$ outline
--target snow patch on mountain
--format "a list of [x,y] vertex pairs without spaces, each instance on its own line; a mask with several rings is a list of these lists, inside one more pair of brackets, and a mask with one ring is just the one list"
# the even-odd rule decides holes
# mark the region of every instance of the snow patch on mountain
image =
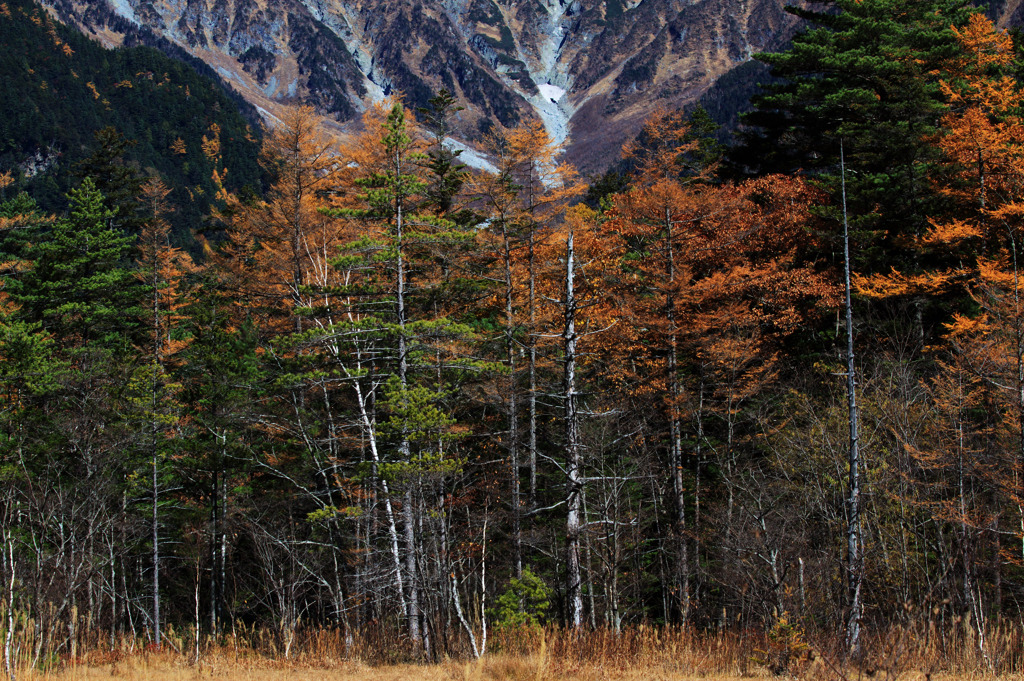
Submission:
[[530,76],[537,85],[539,94],[525,97],[542,121],[548,133],[556,144],[565,144],[569,141],[570,129],[569,122],[575,110],[566,95],[571,82],[571,77],[561,59],[563,50],[566,44],[563,22],[567,12],[567,5],[561,0],[549,0],[546,6],[548,15],[540,34],[542,38],[537,45],[538,63],[530,64]]
[[546,82],[537,86],[542,96],[547,98],[556,103],[567,93],[564,89]]
[[555,101],[542,90],[536,95],[527,97],[527,101],[532,105],[535,111],[544,124],[545,128],[552,139],[557,144],[562,144],[566,142],[569,136],[569,121],[573,112]]

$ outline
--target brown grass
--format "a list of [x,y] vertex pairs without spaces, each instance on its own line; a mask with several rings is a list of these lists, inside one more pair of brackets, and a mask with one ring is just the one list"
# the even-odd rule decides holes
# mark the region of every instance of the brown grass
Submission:
[[[745,678],[772,678],[764,659],[779,652],[779,644],[761,631],[699,632],[675,627],[636,626],[619,633],[609,631],[573,632],[555,628],[493,631],[488,642],[489,654],[477,662],[451,644],[452,657],[432,664],[409,662],[415,658],[404,639],[379,631],[348,639],[338,630],[312,628],[299,632],[286,658],[281,641],[270,631],[238,631],[215,640],[201,637],[198,661],[191,632],[170,632],[169,645],[157,651],[137,641],[122,640],[112,647],[98,634],[90,640],[81,640],[78,649],[85,654],[51,658],[47,669],[23,659],[18,678],[22,681],[90,681],[96,679],[171,681],[216,678],[238,681],[311,681],[315,679],[385,681],[695,681],[701,679],[729,681]],[[988,626],[985,656],[980,655],[969,627],[959,627],[940,636],[929,624],[893,629],[868,637],[862,667],[841,665],[836,654],[837,642],[810,638],[784,670],[787,677],[804,679],[942,681],[1000,678],[1024,681],[1021,666],[1024,637],[1019,623]]]
[[712,678],[726,680],[741,677],[699,676],[662,668],[617,668],[600,665],[562,665],[542,664],[534,657],[515,657],[500,654],[485,657],[481,662],[447,662],[429,665],[415,665],[407,664],[374,666],[358,661],[345,662],[329,669],[314,669],[291,665],[269,665],[247,666],[210,660],[191,666],[170,661],[133,659],[101,666],[78,666],[57,672],[24,674],[21,678],[27,681],[89,681],[114,678],[129,681],[184,681],[219,678],[236,681],[310,681],[328,678],[337,681],[554,681],[565,679],[584,681],[614,680],[629,681],[693,681]]
[[[376,666],[360,661],[345,661],[329,668],[315,668],[284,662],[236,663],[229,659],[214,657],[190,665],[170,655],[141,655],[106,664],[70,666],[60,670],[45,672],[33,671],[18,675],[21,681],[95,681],[101,679],[118,679],[124,681],[198,681],[202,679],[224,679],[232,681],[318,681],[325,678],[334,681],[665,681],[736,681],[754,678],[773,678],[765,669],[751,670],[745,674],[697,674],[663,665],[641,666],[624,666],[593,663],[576,664],[540,659],[538,655],[516,656],[494,653],[475,663],[451,661],[427,665],[400,664]],[[971,675],[951,674],[933,674],[930,681],[951,681],[958,679],[977,681],[998,677],[980,673]],[[911,671],[897,676],[876,673],[873,678],[925,681],[925,672]],[[814,679],[841,679],[837,674],[819,668],[805,671],[799,678]],[[846,675],[849,680],[869,678],[848,669]],[[999,677],[1011,681],[1021,681],[1024,677],[1016,674]]]

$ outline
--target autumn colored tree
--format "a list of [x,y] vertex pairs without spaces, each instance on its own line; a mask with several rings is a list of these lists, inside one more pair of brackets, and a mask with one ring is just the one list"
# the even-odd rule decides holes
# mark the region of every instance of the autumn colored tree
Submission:
[[[322,130],[321,121],[310,107],[299,107],[290,111],[265,141],[261,162],[274,181],[264,199],[248,204],[234,199],[232,207],[231,227],[228,232],[229,243],[221,259],[232,276],[231,285],[241,303],[265,325],[280,332],[289,327],[298,332],[303,329],[302,315],[295,312],[318,304],[309,287],[331,286],[333,271],[329,264],[340,238],[338,223],[320,212],[334,186],[334,179],[339,163],[334,144]],[[203,151],[214,157],[219,156],[218,141],[214,136],[206,140]]]
[[[1005,31],[997,30],[988,18],[976,14],[964,27],[952,29],[963,52],[949,66],[949,78],[941,82],[951,108],[944,120],[947,128],[937,141],[948,163],[947,183],[942,187],[962,209],[952,220],[935,219],[922,247],[942,249],[951,255],[946,268],[928,273],[924,281],[893,273],[891,280],[906,287],[929,287],[932,292],[967,289],[982,314],[973,319],[958,314],[949,325],[947,337],[954,355],[948,366],[959,367],[966,361],[988,386],[994,387],[1014,406],[1004,409],[1001,427],[1010,438],[1014,461],[1003,463],[1014,471],[1013,483],[1007,491],[1011,499],[1020,498],[1020,469],[1024,462],[1024,376],[1024,318],[1021,313],[1020,262],[1024,208],[1024,158],[1021,145],[1024,140],[1024,122],[1019,111],[1021,88],[1009,73],[1016,57],[1012,40]],[[966,591],[969,582],[964,583],[967,606],[974,606],[973,594]]]
[[[1009,74],[1015,55],[1011,37],[982,15],[973,15],[963,27],[951,29],[961,51],[949,59],[940,86],[950,108],[942,119],[944,129],[934,139],[943,156],[940,190],[954,203],[954,212],[932,217],[929,228],[913,245],[933,266],[922,271],[892,270],[888,273],[854,278],[861,295],[881,299],[913,295],[952,302],[954,312],[941,346],[949,353],[939,364],[934,386],[945,386],[937,403],[949,413],[953,399],[956,430],[963,431],[977,391],[972,382],[982,378],[989,387],[1002,386],[1015,406],[1003,413],[1016,424],[1024,410],[1020,395],[1024,357],[1019,340],[1022,328],[1019,307],[1018,259],[1021,238],[1020,221],[1024,181],[1020,146],[1024,136],[1024,122],[1019,115],[1020,87]],[[972,566],[965,563],[963,600],[968,610],[976,610],[973,592],[968,591]],[[1012,450],[1024,453],[1024,436],[1016,434]],[[954,452],[965,452],[964,437],[956,437]],[[947,466],[963,479],[963,462]],[[1008,432],[1017,433],[1017,427],[1004,423]],[[966,524],[970,510],[958,514]],[[968,539],[963,523],[960,535]],[[1018,454],[1015,471],[1024,455]],[[959,460],[974,457],[962,453]]]
[[168,455],[168,446],[178,433],[181,406],[175,397],[180,388],[171,375],[176,356],[188,343],[183,337],[186,276],[197,270],[189,256],[170,244],[169,206],[167,199],[170,190],[155,178],[143,185],[141,199],[151,217],[142,227],[137,246],[139,268],[135,275],[146,284],[150,296],[147,322],[152,342],[148,350],[148,362],[139,367],[139,379],[132,383],[142,420],[148,422],[149,431],[146,436],[150,465],[152,567],[153,639],[158,648],[161,644],[160,582],[161,548],[160,539],[161,517],[160,491],[166,477],[164,462]]
[[[1020,87],[1010,73],[1017,55],[1009,32],[996,29],[991,20],[980,14],[974,14],[963,27],[951,29],[962,51],[948,63],[946,77],[939,83],[949,105],[949,110],[942,120],[944,129],[938,139],[939,147],[960,177],[960,186],[950,183],[944,190],[964,203],[985,211],[993,201],[997,204],[1012,200],[1019,190],[1021,170],[1016,145],[1024,134],[1018,110]],[[988,195],[990,190],[995,193],[990,202]]]
[[622,244],[613,232],[605,231],[593,211],[582,205],[569,210],[563,223],[552,228],[534,251],[539,262],[544,263],[536,280],[536,293],[555,314],[543,314],[536,317],[550,323],[559,336],[558,359],[561,366],[561,385],[557,395],[562,405],[562,470],[565,476],[566,534],[566,624],[578,630],[584,623],[584,570],[582,564],[584,533],[588,524],[584,504],[586,482],[588,477],[587,447],[583,439],[584,414],[596,411],[584,396],[584,378],[593,372],[602,343],[616,324],[617,301],[614,295]]
[[927,383],[933,414],[927,449],[909,445],[907,449],[924,470],[918,481],[927,487],[927,493],[919,496],[926,511],[935,521],[950,528],[948,544],[942,549],[957,562],[959,589],[950,589],[960,611],[973,629],[977,650],[989,664],[985,623],[988,617],[979,582],[979,573],[988,550],[985,531],[993,526],[999,513],[997,499],[1010,490],[1006,478],[1007,470],[1017,471],[1014,453],[1003,452],[993,431],[993,421],[985,406],[995,398],[989,381],[1000,372],[996,336],[975,321],[959,317],[948,325],[945,341],[950,350],[945,359],[937,359],[937,374]]
[[[255,467],[266,475],[263,491],[272,499],[297,466],[311,466],[317,491],[334,488],[322,482],[330,465],[322,461],[333,443],[311,436],[317,417],[332,406],[330,395],[316,391],[308,377],[315,374],[289,336],[304,329],[305,310],[317,304],[307,285],[330,283],[332,257],[338,240],[333,223],[319,212],[336,166],[335,147],[320,128],[320,121],[310,108],[296,107],[268,134],[261,161],[272,183],[264,197],[241,199],[228,193],[220,127],[213,123],[202,137],[201,152],[212,172],[213,199],[222,207],[215,218],[226,227],[224,240],[214,246],[204,243],[209,265],[199,273],[168,245],[162,225],[151,223],[141,236],[141,275],[157,283],[151,300],[153,361],[164,366],[172,353],[180,355],[181,366],[174,367],[181,386],[162,394],[171,406],[179,400],[189,434],[182,438],[179,469],[192,492],[188,507],[202,519],[193,518],[193,537],[204,539],[205,551],[200,553],[209,578],[204,583],[210,631],[218,631],[227,618],[231,488]],[[178,298],[187,273],[196,285],[185,304]],[[274,381],[274,390],[258,391],[258,381]],[[286,454],[275,458],[266,456],[271,446]],[[309,496],[299,496],[295,505],[309,502]],[[151,378],[162,376],[159,366]],[[165,429],[175,424],[162,420]]]
[[[507,451],[510,470],[510,499],[515,577],[520,578],[522,569],[522,505],[521,477],[524,457],[529,468],[529,506],[537,506],[538,436],[539,421],[538,400],[540,326],[542,314],[537,292],[539,272],[538,248],[544,248],[567,205],[585,191],[574,168],[560,161],[561,147],[555,144],[539,121],[532,121],[512,130],[495,133],[489,140],[489,145],[497,160],[497,173],[484,173],[477,177],[474,189],[484,206],[491,228],[480,235],[479,255],[488,269],[488,276],[495,284],[494,307],[500,311],[507,380],[504,390],[505,412],[508,426],[503,445]],[[523,354],[527,356],[525,378],[517,360]],[[523,401],[527,410],[525,430],[521,421]]]
[[631,255],[622,265],[634,322],[623,325],[622,340],[631,358],[627,365],[638,367],[632,376],[622,372],[617,379],[633,394],[660,401],[666,431],[663,436],[673,492],[674,560],[672,590],[680,620],[689,619],[691,592],[691,528],[687,513],[694,505],[687,497],[688,471],[714,440],[705,424],[714,391],[721,389],[727,458],[736,441],[737,405],[752,397],[752,388],[766,386],[772,375],[772,354],[760,335],[783,335],[797,327],[819,302],[834,302],[834,289],[804,256],[809,250],[804,228],[813,191],[800,182],[772,177],[738,186],[717,186],[701,181],[701,174],[684,173],[677,163],[695,148],[684,119],[664,113],[648,122],[645,135],[661,153],[646,152],[637,162],[638,173],[634,187],[615,198],[608,225],[628,244]]
[[[642,256],[643,270],[632,273],[635,279],[643,278],[643,285],[651,287],[650,294],[636,297],[654,305],[646,314],[636,308],[636,313],[652,321],[660,319],[655,353],[641,360],[649,366],[656,365],[658,378],[651,382],[637,382],[654,390],[663,390],[668,428],[668,466],[674,489],[676,572],[673,590],[678,600],[680,618],[685,621],[689,618],[690,598],[690,566],[686,510],[688,505],[684,496],[684,464],[681,401],[684,392],[682,370],[679,365],[681,349],[681,329],[686,321],[679,319],[683,299],[689,292],[683,283],[689,277],[681,250],[689,240],[683,224],[700,221],[692,213],[695,188],[683,186],[675,160],[696,146],[683,140],[688,128],[664,111],[645,125],[645,136],[654,143],[649,145],[650,150],[637,162],[637,181],[630,191],[615,198],[609,228],[619,231],[622,236]],[[636,154],[635,148],[627,147],[627,154]],[[639,338],[632,341],[644,345]]]

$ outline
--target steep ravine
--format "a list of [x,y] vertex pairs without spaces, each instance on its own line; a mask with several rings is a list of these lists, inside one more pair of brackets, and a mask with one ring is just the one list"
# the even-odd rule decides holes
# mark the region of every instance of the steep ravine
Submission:
[[621,144],[656,105],[683,106],[696,100],[718,78],[757,51],[781,46],[791,33],[795,22],[781,10],[785,0],[422,0],[161,0],[45,0],[60,16],[111,42],[130,31],[148,31],[181,47],[206,62],[269,117],[298,102],[310,102],[345,127],[375,100],[400,90],[411,107],[424,106],[431,95],[444,86],[454,92],[465,108],[456,123],[458,137],[473,145],[493,125],[513,126],[530,117],[540,118],[555,141],[564,143],[585,171],[595,171],[610,162]]
[[557,144],[566,144],[570,135],[570,121],[574,110],[566,96],[566,88],[571,81],[561,59],[567,36],[562,24],[566,7],[561,0],[550,0],[544,4],[548,12],[548,21],[538,22],[537,35],[532,46],[535,56],[526,54],[521,43],[517,39],[517,53],[526,66],[531,81],[536,87],[536,92],[525,92],[520,88],[516,88],[532,107],[535,113],[543,122],[548,133]]

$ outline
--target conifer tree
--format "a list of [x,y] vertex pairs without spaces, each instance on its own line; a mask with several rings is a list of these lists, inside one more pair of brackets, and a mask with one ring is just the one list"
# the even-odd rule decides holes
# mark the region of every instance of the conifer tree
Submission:
[[[766,92],[754,99],[755,110],[745,118],[743,141],[733,159],[752,172],[813,173],[828,190],[837,207],[839,144],[843,142],[848,173],[847,193],[853,236],[860,239],[858,271],[886,272],[892,265],[904,270],[926,266],[907,244],[927,229],[927,218],[943,205],[929,179],[938,156],[928,138],[934,134],[945,111],[938,75],[958,49],[950,26],[963,24],[974,10],[961,0],[836,0],[823,9],[788,8],[790,12],[808,21],[811,26],[794,37],[791,47],[783,52],[757,55],[781,81],[766,87]],[[924,311],[917,302],[918,333],[923,335]]]
[[132,235],[138,235],[146,218],[141,199],[143,186],[146,181],[144,174],[126,161],[125,155],[137,142],[128,139],[114,128],[109,126],[99,129],[94,136],[95,150],[75,166],[75,173],[80,179],[91,178],[97,189],[104,196],[104,204],[112,211],[111,224]]
[[161,572],[161,489],[167,478],[165,461],[173,451],[182,411],[176,395],[181,388],[171,375],[178,355],[187,345],[182,332],[185,321],[182,312],[186,275],[196,269],[187,255],[170,245],[170,225],[167,220],[169,189],[158,180],[150,180],[141,190],[150,218],[143,226],[138,241],[138,267],[134,275],[148,288],[147,313],[143,326],[148,327],[150,344],[139,349],[149,361],[140,365],[132,385],[140,420],[146,423],[148,430],[140,449],[148,449],[150,492],[150,535],[152,554],[152,605],[153,641],[160,648],[162,631],[160,578]]
[[[392,557],[400,566],[397,575],[411,640],[429,655],[432,649],[426,622],[426,565],[421,553],[422,504],[435,501],[421,496],[427,474],[457,470],[459,461],[448,452],[454,425],[444,402],[459,380],[460,373],[474,364],[461,356],[460,342],[470,335],[469,329],[444,315],[448,306],[443,297],[444,281],[436,276],[434,252],[444,248],[458,249],[472,237],[455,223],[427,212],[432,202],[424,203],[423,147],[399,102],[379,112],[373,129],[374,115],[368,115],[368,136],[357,149],[361,154],[352,183],[358,196],[354,206],[329,210],[328,214],[362,225],[362,235],[342,245],[341,254],[334,262],[345,283],[332,289],[335,336],[345,329],[345,344],[353,349],[346,372],[355,379],[364,437],[371,439],[374,475],[386,496],[400,489],[402,547],[393,521],[392,498],[385,498]],[[449,571],[444,571],[441,589],[447,589]]]
[[115,212],[106,206],[103,196],[91,178],[86,178],[80,187],[69,194],[70,216],[57,221],[48,235],[27,254],[35,263],[12,290],[12,296],[21,307],[21,315],[32,321],[40,322],[45,329],[55,334],[65,345],[97,343],[108,348],[124,351],[138,338],[141,311],[139,304],[142,285],[127,267],[128,256],[133,246],[133,239],[114,224]]

